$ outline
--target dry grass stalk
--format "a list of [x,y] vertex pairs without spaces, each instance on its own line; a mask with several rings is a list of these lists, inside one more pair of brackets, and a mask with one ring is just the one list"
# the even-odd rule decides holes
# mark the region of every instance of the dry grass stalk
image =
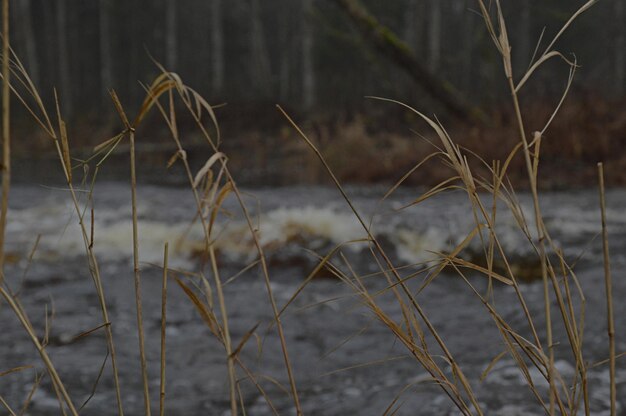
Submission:
[[[445,358],[461,388],[466,394],[471,405],[479,415],[483,414],[479,404],[467,379],[438,332],[434,327],[382,247],[372,233],[370,229],[349,198],[322,154],[293,120],[281,107],[277,106],[279,110],[319,159],[335,185],[366,233],[373,247],[375,260],[379,254],[390,273],[384,273],[388,278],[391,288],[401,308],[405,322],[404,328],[385,315],[362,285],[354,286],[380,320],[388,326],[392,331],[415,356],[427,371],[438,373],[441,381],[440,385],[462,412],[469,415],[471,412],[462,395],[453,382],[448,381],[443,372],[429,354],[421,354],[418,349],[413,348],[413,338],[410,332],[411,326],[418,334],[422,332],[417,320],[409,318],[417,313],[443,353]],[[455,153],[454,149],[446,147],[451,153]],[[448,146],[450,144],[444,141],[444,145]],[[396,291],[396,284],[400,291]],[[380,267],[382,271],[386,267]]]
[[[90,273],[95,287],[104,324],[108,350],[111,356],[111,361],[115,390],[118,415],[123,415],[123,408],[117,363],[117,358],[111,325],[111,321],[109,320],[108,309],[100,275],[100,271],[93,247],[93,231],[88,233],[87,228],[84,222],[84,213],[80,206],[76,191],[73,185],[69,180],[69,175],[66,171],[66,178],[68,181],[68,186],[75,211],[78,217],[86,253],[88,258]],[[62,162],[62,151],[57,139],[55,139],[58,155]],[[92,191],[90,189],[90,196]]]
[[544,292],[545,317],[546,321],[546,335],[550,359],[547,370],[547,376],[550,387],[550,392],[549,396],[550,404],[549,414],[554,415],[556,394],[556,388],[554,382],[554,356],[553,351],[552,320],[550,312],[550,301],[548,285],[547,256],[545,241],[546,230],[542,222],[542,218],[537,187],[537,177],[533,168],[533,164],[520,107],[518,96],[514,86],[510,49],[506,26],[500,6],[499,0],[496,0],[498,19],[499,33],[498,40],[500,47],[499,49],[503,59],[505,74],[508,82],[512,97],[521,141],[523,145],[522,148],[528,174],[532,194],[535,220],[535,226],[537,234]]
[[10,374],[23,371],[29,369],[33,368],[33,366],[31,365],[24,365],[26,366],[22,366],[11,368],[11,369],[0,372],[0,377],[4,377]]
[[5,400],[0,394],[0,403],[7,411],[12,416],[17,416],[17,415]]
[[128,119],[119,99],[114,91],[111,91],[111,97],[128,135],[130,146],[129,154],[130,164],[131,206],[133,245],[133,270],[135,294],[136,313],[138,333],[141,373],[143,386],[144,407],[146,416],[150,416],[151,412],[147,364],[145,349],[145,338],[143,324],[143,318],[141,288],[141,271],[139,265],[139,242],[136,189],[137,189],[135,143],[135,127],[130,125]]
[[[513,81],[513,74],[508,36],[499,1],[495,0],[497,24],[493,23],[487,7],[479,1],[488,30],[502,56],[505,74],[513,100],[520,140],[503,165],[496,164],[492,166],[493,183],[489,184],[474,178],[466,157],[439,124],[411,108],[435,130],[443,145],[440,154],[457,175],[444,181],[417,199],[416,204],[449,189],[463,189],[467,192],[487,260],[486,268],[456,259],[456,253],[475,237],[471,234],[453,251],[453,255],[444,257],[439,268],[426,280],[424,287],[437,276],[445,265],[452,265],[460,276],[464,276],[459,267],[463,266],[486,275],[490,280],[496,276],[493,271],[493,259],[496,252],[502,257],[507,273],[501,280],[511,280],[533,336],[532,341],[527,340],[508,325],[485,298],[479,294],[465,277],[467,283],[487,308],[502,335],[509,353],[517,363],[533,394],[548,414],[576,412],[582,398],[587,415],[589,409],[585,363],[582,356],[582,336],[584,313],[584,298],[575,275],[546,229],[540,208],[537,184],[541,138],[562,104],[571,84],[575,63],[565,60],[571,67],[568,84],[560,101],[543,130],[535,134],[532,142],[528,142],[518,96],[519,89],[538,67],[552,57],[563,55],[551,50],[556,40],[577,16],[589,8],[596,1],[589,1],[575,13],[517,85]],[[390,282],[390,289],[401,288],[408,301],[395,294],[401,308],[404,324],[397,324],[380,308],[356,275],[350,279],[335,268],[334,273],[351,286],[366,302],[375,315],[389,327],[397,338],[414,354],[416,359],[429,371],[463,413],[470,412],[459,392],[441,375],[439,368],[430,355],[414,313],[420,316],[442,350],[458,381],[479,414],[480,409],[469,385],[441,339],[411,294],[406,291],[404,283],[343,190],[339,182],[319,151],[286,113],[279,109],[317,156],[354,214],[368,234],[376,262],[380,256],[385,264],[379,268],[395,278],[396,282]],[[544,296],[544,315],[546,322],[545,348],[535,328],[535,318],[530,314],[519,285],[495,230],[496,214],[496,203],[499,198],[505,200],[540,259]],[[523,153],[533,200],[536,241],[528,226],[513,192],[504,185],[506,171],[515,153],[521,149]],[[556,370],[554,364],[553,319],[551,309],[551,287],[554,293],[576,364],[577,372],[571,388]],[[542,396],[534,384],[526,360],[540,371],[549,384],[548,403],[544,403]],[[577,285],[583,308],[580,317],[581,323],[577,326],[572,293],[567,282],[570,277]],[[549,250],[557,256],[565,282],[564,296],[553,265],[548,256]],[[490,211],[485,207],[477,192],[477,185],[493,194],[493,204]],[[483,237],[481,224],[485,224],[488,239]],[[415,334],[421,341],[420,350],[416,349]],[[454,185],[455,180],[460,180],[462,186]],[[386,196],[398,187],[397,183]]]
[[[504,163],[485,164],[490,174],[491,180],[476,177],[470,168],[467,156],[438,122],[413,109],[437,134],[443,147],[426,159],[437,156],[456,173],[416,199],[414,205],[451,189],[461,189],[467,193],[476,226],[451,253],[441,254],[438,265],[429,268],[422,289],[438,277],[445,267],[454,269],[484,306],[502,337],[506,350],[495,358],[484,372],[485,377],[498,360],[507,354],[515,361],[537,402],[547,414],[576,414],[582,400],[588,416],[587,368],[582,353],[585,299],[575,274],[546,229],[540,208],[537,185],[542,137],[567,95],[576,65],[551,48],[572,21],[598,0],[590,0],[575,13],[516,84],[514,80],[508,36],[499,0],[495,1],[495,24],[483,0],[478,1],[489,33],[502,56],[505,76],[512,96],[520,142],[510,153]],[[263,378],[282,387],[276,380],[253,374],[240,359],[239,354],[255,332],[258,324],[251,328],[234,348],[230,335],[225,297],[216,255],[213,228],[225,199],[231,193],[236,197],[257,249],[261,268],[279,337],[292,398],[298,415],[302,412],[280,316],[320,269],[326,268],[351,287],[373,313],[407,349],[464,415],[483,414],[480,404],[460,366],[406,284],[420,273],[403,277],[371,232],[371,228],[357,211],[319,150],[283,110],[279,109],[317,156],[367,234],[372,256],[389,285],[382,292],[370,293],[363,279],[354,271],[338,247],[325,256],[283,308],[277,307],[262,246],[256,233],[257,226],[252,220],[223,154],[219,150],[219,132],[212,107],[176,75],[158,67],[163,71],[147,89],[147,95],[132,125],[114,93],[113,101],[124,124],[124,132],[96,147],[96,155],[105,154],[97,165],[89,195],[90,202],[98,168],[127,134],[130,144],[134,277],[145,412],[151,414],[143,333],[136,197],[135,131],[152,107],[157,107],[169,129],[178,150],[167,166],[179,161],[183,164],[196,204],[196,220],[201,221],[205,239],[205,249],[218,300],[219,315],[214,311],[211,286],[201,271],[195,289],[178,279],[178,283],[225,351],[229,377],[230,411],[233,416],[245,410],[239,382],[249,379],[265,399],[273,412],[278,413],[257,379]],[[16,78],[34,99],[36,105],[33,109],[9,82],[9,60],[8,35],[3,40],[3,104],[10,88],[54,141],[80,224],[93,278],[101,307],[114,374],[119,414],[123,413],[112,335],[97,262],[94,253],[94,212],[91,206],[91,228],[89,232],[83,218],[88,207],[81,207],[72,183],[72,169],[66,129],[57,101],[57,134],[33,85],[18,59],[14,57]],[[503,200],[540,259],[546,324],[545,345],[535,328],[535,319],[529,311],[517,278],[495,228],[498,200]],[[535,71],[553,57],[561,57],[570,67],[570,74],[564,94],[544,128],[528,140],[518,97],[518,93]],[[213,153],[202,168],[194,175],[187,160],[178,129],[174,102],[175,97],[182,101]],[[511,186],[506,181],[507,170],[515,154],[522,151],[533,199],[535,233],[531,232]],[[498,280],[513,287],[531,334],[528,339],[506,322],[493,305],[492,280]],[[8,302],[36,346],[49,372],[63,412],[66,405],[74,415],[76,411],[47,354],[15,297],[0,286],[0,293]],[[609,328],[611,379],[611,412],[615,414],[615,352],[611,288],[606,229],[603,172],[600,164],[600,188]],[[560,314],[576,364],[576,374],[570,384],[556,371],[552,323]],[[168,247],[166,243],[164,250],[161,319],[161,354],[160,415],[164,414],[165,386],[165,341]],[[460,257],[461,252],[475,239],[480,239],[487,265],[474,264]],[[390,292],[400,307],[401,316],[398,320],[381,308],[376,297]],[[487,294],[481,295],[465,274],[466,269],[490,279]],[[10,161],[3,164],[3,198],[0,236],[4,238],[8,185],[5,190],[5,177],[10,177]],[[531,367],[535,367],[549,383],[548,404],[531,376]],[[8,135],[8,108],[3,106],[3,162],[10,154]],[[202,114],[207,114],[218,132],[215,141],[202,121]],[[581,313],[576,317],[575,294],[569,286],[574,281],[581,304]],[[339,253],[350,274],[330,262]],[[491,208],[478,196],[481,189],[491,193]],[[419,168],[420,163],[389,190],[384,200],[412,173]],[[496,273],[493,268],[496,255],[503,262],[505,271]],[[559,314],[552,315],[550,297],[556,297]],[[438,350],[434,352],[426,339],[433,336]],[[235,364],[247,375],[238,381]],[[0,240],[0,270],[3,263],[3,240]],[[167,107],[159,101],[164,94],[167,98]],[[386,411],[392,411],[399,394]],[[3,13],[9,3],[3,0]],[[445,375],[449,366],[453,376]],[[558,261],[553,264],[553,253]]]
[[[116,395],[118,415],[123,415],[121,396],[121,390],[119,381],[116,356],[111,326],[108,316],[108,311],[103,289],[97,260],[93,248],[93,233],[89,234],[84,219],[84,210],[81,206],[76,190],[71,180],[71,167],[66,162],[69,149],[65,152],[59,138],[61,133],[57,134],[41,98],[28,74],[17,56],[11,51],[13,57],[12,74],[26,90],[26,94],[33,98],[36,107],[31,107],[20,92],[11,85],[10,88],[37,122],[53,141],[67,182],[68,188],[79,224],[89,263],[89,269],[96,291],[104,323],[108,349],[110,354]],[[55,98],[58,126],[59,131],[63,130],[64,123],[62,119],[58,99],[55,92]],[[89,192],[89,199],[93,190],[93,185]],[[56,384],[53,384],[57,390]]]
[[161,316],[161,336],[160,373],[160,416],[163,416],[165,412],[165,387],[166,349],[166,323],[167,289],[168,267],[168,252],[169,244],[165,243],[164,249],[163,266],[162,289]]
[[[186,157],[181,157],[196,203],[197,216],[200,220],[205,234],[205,248],[209,255],[222,317],[223,331],[218,331],[226,350],[229,377],[231,414],[237,415],[236,382],[236,377],[230,337],[230,332],[228,328],[228,316],[216,259],[214,246],[211,241],[210,228],[204,215],[205,210],[204,199],[199,196],[199,187],[202,175],[193,176]],[[163,72],[152,84],[147,91],[147,95],[139,113],[135,119],[135,123],[140,122],[151,108],[156,105],[167,124],[178,149],[177,155],[187,155],[180,141],[174,109],[172,89],[177,88],[182,99],[188,98],[187,87],[183,85],[177,75]],[[166,111],[158,100],[163,93],[168,93],[170,110]],[[205,166],[209,165],[208,172],[210,167],[220,158],[224,170],[225,163],[222,154],[216,151],[216,155],[220,155],[209,160]],[[213,184],[219,187],[219,180]],[[212,113],[211,107],[206,104],[210,112]]]
[[608,233],[606,219],[606,205],[605,194],[604,173],[603,164],[598,162],[599,189],[600,193],[601,223],[602,227],[603,257],[607,308],[607,327],[609,347],[610,394],[610,411],[611,416],[615,416],[616,412],[616,368],[615,333],[613,307],[612,284],[609,255],[609,250]]
[[27,411],[32,401],[33,397],[35,393],[39,387],[44,377],[44,373],[40,374],[35,375],[35,380],[31,389],[25,400],[19,413],[19,416],[23,416]]
[[[178,149],[178,154],[182,155],[186,154],[179,138],[174,109],[172,92],[176,92],[204,138],[215,154],[219,153],[219,145],[220,139],[215,115],[211,106],[196,92],[183,84],[179,76],[173,73],[168,72],[161,66],[157,64],[163,73],[147,89],[147,97],[136,120],[141,120],[152,106],[156,106],[167,124]],[[302,414],[299,398],[278,308],[275,301],[271,287],[269,273],[263,250],[255,230],[256,228],[250,216],[234,179],[226,164],[226,158],[219,158],[220,163],[218,177],[223,177],[235,196],[246,221],[259,256],[259,261],[279,337],[293,401],[298,415]],[[198,216],[203,226],[205,234],[206,250],[209,256],[219,302],[224,327],[223,332],[228,361],[231,397],[231,413],[236,412],[236,382],[233,363],[239,359],[232,354],[226,309],[222,291],[222,285],[215,257],[214,247],[205,216],[207,205],[196,186],[196,178],[192,173],[186,158],[180,158],[183,164],[196,201]],[[207,113],[217,131],[217,139],[213,140],[201,118],[203,112]],[[159,101],[160,96],[169,91],[169,112],[165,109]],[[215,188],[209,194],[215,196],[221,193],[218,180],[213,181]],[[208,212],[215,216],[216,200],[213,196],[213,205],[209,204]]]
[[[57,371],[45,349],[45,347],[40,341],[33,327],[20,304],[15,300],[11,293],[7,292],[3,287],[0,287],[0,294],[8,304],[10,308],[16,315],[21,324],[27,333],[32,342],[35,346],[41,358],[44,363],[53,383],[54,388],[58,391],[63,401],[68,408],[72,415],[77,416],[78,413],[66,389],[59,376]],[[61,408],[63,408],[63,403],[61,403]]]
[[68,138],[66,125],[63,120],[59,120],[59,131],[61,138],[62,164],[63,162],[65,169],[69,177],[68,179],[71,183],[72,179],[72,173],[71,156],[70,154]]
[[[64,405],[60,397],[73,415],[77,415],[76,409],[43,345],[39,340],[32,326],[23,309],[13,295],[2,287],[4,279],[4,249],[6,225],[6,217],[8,209],[8,201],[10,186],[11,171],[10,142],[10,94],[11,90],[10,79],[10,62],[11,52],[9,44],[9,0],[2,0],[2,75],[3,80],[2,99],[2,132],[3,146],[2,169],[2,197],[0,219],[0,293],[13,311],[29,336],[40,355],[52,380],[55,391],[59,397],[61,412],[65,414]],[[11,412],[10,408],[6,406]]]
[[236,196],[244,214],[249,229],[252,234],[256,249],[259,255],[261,268],[263,274],[268,297],[272,310],[274,320],[279,337],[283,359],[285,364],[290,385],[291,394],[296,410],[298,416],[303,416],[301,408],[300,401],[295,381],[295,378],[289,356],[282,323],[280,317],[279,310],[276,303],[271,286],[270,281],[269,273],[264,252],[254,227],[253,223],[245,205],[244,204],[242,195],[232,180],[232,176],[228,173],[230,179],[233,186],[233,191]]
[[[589,1],[580,8],[572,16],[549,44],[545,51],[529,69],[516,86],[513,80],[513,75],[510,50],[511,48],[508,39],[506,26],[499,0],[495,1],[497,25],[493,24],[488,10],[483,1],[479,0],[481,10],[491,36],[503,59],[504,70],[511,94],[518,126],[520,139],[532,195],[534,211],[535,227],[538,239],[537,249],[540,257],[544,290],[546,333],[548,348],[547,378],[550,385],[550,403],[549,414],[554,414],[556,405],[561,413],[565,411],[554,380],[559,377],[555,372],[552,333],[552,321],[550,309],[550,296],[548,281],[552,280],[554,291],[558,299],[560,292],[555,273],[547,257],[548,245],[558,256],[558,249],[551,239],[542,218],[537,187],[537,182],[539,155],[539,149],[542,133],[536,133],[533,142],[535,154],[531,156],[530,145],[527,140],[523,118],[518,97],[518,93],[522,85],[539,66],[553,56],[562,56],[551,49],[556,41],[573,21],[577,17],[591,6],[596,0]],[[559,307],[568,332],[578,367],[582,360],[579,346],[568,321],[568,310],[563,301],[559,299]],[[575,63],[567,62],[570,66],[570,78],[567,87],[559,104],[546,126],[550,124],[568,92]],[[581,367],[581,377],[585,378],[584,363]],[[569,397],[566,401],[571,408],[573,404]],[[586,406],[588,410],[586,394],[584,394]]]

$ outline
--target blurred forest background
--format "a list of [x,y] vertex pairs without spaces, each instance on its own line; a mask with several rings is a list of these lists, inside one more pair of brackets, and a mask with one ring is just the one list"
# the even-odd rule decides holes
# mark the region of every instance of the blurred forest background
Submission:
[[[491,159],[505,157],[516,142],[509,99],[500,58],[488,35],[474,0],[362,0],[358,2],[335,0],[12,0],[12,45],[47,103],[53,104],[53,87],[59,91],[64,114],[70,122],[70,139],[74,146],[90,148],[120,129],[107,90],[113,87],[129,109],[137,108],[144,95],[140,82],[147,84],[160,72],[151,57],[179,75],[213,104],[228,103],[217,110],[225,143],[233,161],[247,167],[244,179],[280,184],[296,181],[318,182],[322,173],[273,106],[278,103],[294,114],[324,151],[341,178],[353,182],[392,181],[435,149],[410,130],[429,133],[415,118],[399,107],[363,98],[372,95],[400,100],[428,114],[436,114],[449,128],[455,140],[482,155],[489,164]],[[626,6],[622,0],[603,0],[583,15],[559,42],[556,48],[579,64],[570,95],[561,114],[546,137],[544,155],[550,179],[544,186],[553,187],[583,185],[594,178],[594,162],[605,160],[613,183],[626,184],[626,99]],[[530,64],[537,44],[540,51],[584,0],[503,0],[518,80]],[[567,84],[568,66],[555,60],[533,76],[522,96],[529,131],[541,129]],[[356,4],[387,29],[393,41],[414,60],[409,66],[363,33],[348,6]],[[52,147],[36,134],[34,123],[19,111],[14,129],[23,136],[18,151],[25,160],[44,155]],[[456,112],[431,86],[440,86],[465,107]],[[426,174],[412,179],[415,183],[434,182],[447,174],[434,168]],[[160,143],[163,124],[155,119],[155,128],[146,130],[152,144]],[[481,117],[463,115],[467,108],[480,109]],[[517,167],[514,162],[511,173],[514,178]],[[159,155],[151,163],[162,163]]]

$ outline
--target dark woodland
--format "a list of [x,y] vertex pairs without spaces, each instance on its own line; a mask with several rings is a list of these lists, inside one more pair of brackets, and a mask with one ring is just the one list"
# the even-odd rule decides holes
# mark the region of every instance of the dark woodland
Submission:
[[[46,101],[53,103],[53,88],[58,90],[74,144],[91,147],[119,128],[108,90],[115,89],[128,109],[137,109],[144,95],[144,87],[160,72],[157,63],[175,72],[213,104],[227,104],[218,109],[219,120],[233,147],[254,148],[259,142],[274,145],[286,124],[273,105],[279,104],[305,119],[332,159],[336,147],[354,146],[346,136],[367,137],[389,150],[388,164],[409,168],[419,157],[401,160],[406,153],[402,138],[414,142],[415,121],[400,109],[365,98],[373,95],[401,101],[444,121],[461,143],[478,152],[487,147],[486,160],[502,158],[516,142],[509,138],[512,110],[498,52],[493,46],[477,6],[472,0],[397,0],[389,2],[340,0],[209,0],[150,1],[126,0],[21,0],[12,9],[12,46]],[[559,41],[556,49],[578,64],[568,99],[551,130],[552,143],[580,174],[575,179],[581,184],[595,175],[575,165],[581,161],[593,163],[602,159],[617,166],[626,165],[623,142],[626,53],[626,6],[620,1],[603,1],[584,13]],[[562,0],[503,1],[517,80],[581,3]],[[555,58],[533,76],[521,97],[532,129],[540,129],[567,85],[569,66]],[[347,161],[338,167],[340,176],[350,181],[394,180],[394,173],[382,165],[364,174],[357,161]],[[30,150],[47,147],[31,130],[32,122],[24,114],[25,122],[16,124]],[[563,167],[555,166],[554,187],[569,181]],[[265,171],[273,169],[262,155],[253,163]],[[623,183],[626,179],[614,173],[609,180]],[[551,144],[547,142],[546,157],[550,169]],[[596,138],[591,145],[580,143],[591,136]],[[94,136],[94,126],[102,126],[102,131]],[[367,160],[379,152],[358,156]],[[414,149],[420,157],[428,152]],[[315,174],[304,175],[315,182]],[[269,180],[282,184],[281,177]]]

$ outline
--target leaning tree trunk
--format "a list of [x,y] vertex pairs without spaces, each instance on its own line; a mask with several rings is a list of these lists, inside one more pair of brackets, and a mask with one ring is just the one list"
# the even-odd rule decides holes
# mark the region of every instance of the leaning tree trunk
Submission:
[[362,6],[358,0],[332,0],[349,16],[361,34],[378,52],[386,57],[403,70],[434,99],[440,103],[453,115],[463,120],[478,123],[484,123],[486,119],[485,115],[476,107],[469,105],[461,93],[448,82],[440,79],[435,75],[419,61],[407,44],[400,40],[396,34],[383,25]]

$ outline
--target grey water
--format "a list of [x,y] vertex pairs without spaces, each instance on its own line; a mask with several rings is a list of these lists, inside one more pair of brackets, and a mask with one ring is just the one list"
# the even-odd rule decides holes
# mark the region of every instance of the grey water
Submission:
[[[326,275],[312,280],[285,311],[282,320],[304,413],[308,415],[381,415],[388,411],[400,415],[453,415],[460,414],[426,372],[344,282]],[[49,326],[48,352],[77,407],[86,402],[95,386],[95,393],[79,413],[87,415],[116,415],[114,389],[109,362],[98,377],[107,349],[102,329],[76,340],[77,335],[103,324],[77,220],[67,189],[17,184],[13,189],[7,229],[7,283],[16,293],[41,337]],[[273,293],[280,308],[288,302],[321,257],[341,244],[344,256],[374,291],[384,289],[387,284],[363,239],[368,235],[338,192],[330,187],[293,187],[244,190],[243,196],[268,259]],[[470,380],[486,415],[526,415],[543,414],[510,356],[500,359],[482,381],[480,375],[504,349],[503,341],[484,306],[462,279],[446,271],[415,296]],[[232,339],[235,346],[257,324],[256,335],[248,340],[241,352],[242,360],[254,374],[280,414],[296,414],[292,399],[277,383],[287,386],[286,371],[264,281],[257,267],[245,268],[256,261],[255,249],[236,199],[231,194],[218,216],[215,234],[222,281],[229,282],[224,286]],[[402,188],[382,202],[386,187],[348,187],[347,191],[356,209],[405,276],[416,274],[407,284],[416,292],[427,275],[427,267],[462,241],[477,226],[465,193],[447,192],[414,206],[409,206],[424,190]],[[133,282],[130,190],[124,182],[97,183],[91,203],[84,192],[79,193],[101,271],[118,358],[126,414],[143,414]],[[188,280],[188,273],[204,273],[210,283],[214,278],[197,255],[202,249],[202,229],[194,219],[197,207],[189,189],[147,185],[139,187],[138,203],[143,305],[152,406],[158,410],[161,280],[164,242],[171,243],[170,276]],[[225,352],[172,278],[168,290],[166,407],[169,414],[227,415],[229,407]],[[608,357],[599,203],[597,190],[544,193],[541,202],[547,228],[572,265],[586,295],[584,357],[591,364]],[[0,372],[23,365],[34,367],[0,377],[0,395],[16,410],[28,395],[37,374],[45,371],[34,347],[11,310],[4,304],[0,305]],[[611,190],[607,196],[618,354],[626,350],[624,336],[626,284],[622,275],[626,261],[626,190]],[[534,242],[532,204],[529,195],[521,194],[515,215],[500,201],[496,229],[504,247],[512,256],[518,268],[533,274]],[[496,283],[492,299],[500,315],[521,333],[528,330],[512,287]],[[589,369],[591,407],[593,415],[609,414],[608,366],[600,364]],[[553,309],[557,368],[568,383],[574,379],[575,369],[557,309]],[[33,397],[27,414],[41,415],[61,414],[47,375]],[[522,284],[522,291],[542,337],[545,332],[543,286],[537,281]],[[242,399],[249,415],[273,414],[258,389],[238,370]],[[401,320],[400,308],[384,291],[378,298],[381,307],[394,319]],[[620,410],[626,407],[626,376],[618,359],[618,394]],[[484,294],[488,288],[485,277],[469,276],[471,283]],[[539,390],[548,388],[538,371],[531,375]],[[467,249],[475,254],[482,252],[478,236]],[[518,221],[523,217],[528,222],[528,234],[521,233]],[[433,354],[440,353],[430,339]],[[341,269],[341,258],[333,259]]]

